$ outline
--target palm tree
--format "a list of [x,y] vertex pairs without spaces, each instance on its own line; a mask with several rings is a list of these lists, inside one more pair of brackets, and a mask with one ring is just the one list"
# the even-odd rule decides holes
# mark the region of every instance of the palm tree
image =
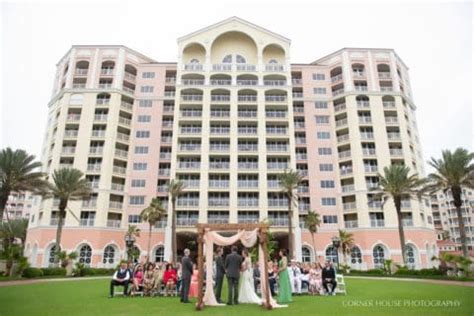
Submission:
[[149,262],[150,255],[151,239],[152,227],[164,217],[166,210],[163,208],[161,200],[157,198],[153,198],[149,206],[142,210],[140,216],[142,220],[148,222],[149,226],[148,242],[147,253],[147,262]]
[[302,180],[302,176],[297,171],[289,170],[285,170],[283,174],[279,175],[280,186],[281,188],[281,192],[285,194],[287,198],[288,202],[288,236],[289,254],[289,258],[293,258],[294,251],[293,226],[292,222],[293,214],[293,205],[297,202],[298,196],[296,190],[299,184]]
[[453,152],[446,150],[442,151],[442,158],[440,159],[430,158],[429,165],[435,169],[435,172],[428,175],[429,184],[425,189],[432,192],[441,190],[445,193],[449,191],[451,192],[453,198],[453,202],[456,209],[458,223],[459,227],[463,256],[467,257],[468,253],[466,242],[466,236],[465,227],[462,214],[462,209],[463,201],[461,196],[462,194],[462,188],[474,189],[474,154],[462,148],[458,148]]
[[61,250],[60,242],[62,234],[63,220],[66,214],[67,205],[69,201],[75,201],[89,198],[91,191],[89,183],[84,177],[83,173],[80,170],[72,168],[64,168],[55,170],[52,176],[53,183],[48,184],[49,188],[45,196],[47,199],[52,197],[59,200],[57,228],[55,246],[56,259],[60,259],[57,257]]
[[[129,224],[127,231],[125,234],[125,240],[133,239],[133,240],[139,237],[140,237],[140,231],[141,231],[137,226]],[[127,250],[127,259],[130,260],[132,249],[130,248],[128,249]]]
[[172,252],[170,262],[173,262],[177,260],[177,249],[176,226],[176,201],[178,197],[182,194],[185,188],[185,184],[181,181],[177,180],[171,180],[168,186],[168,192],[170,196],[172,205],[172,221],[171,225],[172,245]]
[[321,222],[319,213],[310,210],[306,216],[304,220],[305,225],[310,233],[312,238],[313,247],[316,261],[318,261],[317,253],[314,238],[314,234],[317,233],[318,227],[319,227]]
[[392,165],[384,168],[384,175],[378,174],[379,182],[378,188],[375,190],[380,191],[379,195],[383,198],[384,203],[387,199],[392,198],[395,206],[398,220],[398,228],[402,254],[403,262],[406,263],[405,256],[405,238],[402,217],[401,204],[402,200],[406,198],[419,197],[422,188],[426,182],[425,180],[421,179],[420,180],[416,174],[409,175],[410,171],[410,168],[403,165]]
[[339,234],[340,244],[344,259],[345,264],[346,262],[346,255],[351,252],[350,251],[354,245],[355,241],[353,235],[353,234],[343,230],[339,230]]
[[42,163],[35,161],[35,155],[29,155],[25,150],[16,150],[14,151],[9,147],[0,151],[0,222],[3,218],[4,212],[9,197],[12,192],[29,191],[37,194],[45,186],[45,182],[43,178],[44,174],[39,171]]

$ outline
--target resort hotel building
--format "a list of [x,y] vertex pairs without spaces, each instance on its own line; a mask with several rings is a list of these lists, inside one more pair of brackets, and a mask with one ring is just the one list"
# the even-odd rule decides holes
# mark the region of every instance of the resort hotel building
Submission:
[[[287,199],[280,191],[278,176],[286,169],[298,170],[304,178],[297,191],[299,197],[294,212],[295,253],[297,261],[336,260],[338,254],[331,241],[340,228],[354,234],[355,245],[345,257],[353,269],[370,269],[382,267],[385,259],[402,262],[396,212],[392,202],[383,204],[371,190],[377,186],[377,174],[390,164],[404,164],[420,175],[425,174],[408,69],[394,49],[344,48],[310,63],[291,63],[290,39],[236,17],[233,17],[177,39],[177,62],[160,62],[124,46],[74,46],[58,61],[52,97],[48,105],[48,119],[42,155],[43,171],[50,175],[57,168],[72,167],[82,170],[94,191],[89,200],[70,202],[61,241],[63,250],[79,252],[79,261],[94,267],[115,267],[119,260],[126,257],[124,236],[129,224],[139,226],[143,232],[134,245],[142,256],[146,256],[148,223],[141,223],[139,214],[154,197],[160,197],[168,211],[168,217],[153,227],[151,261],[168,260],[171,250],[171,204],[168,200],[167,185],[172,178],[185,182],[185,192],[177,199],[177,229],[178,255],[185,248],[196,249],[196,223],[255,223],[267,219],[279,247],[288,247]],[[431,257],[437,254],[436,238],[429,199],[402,201],[409,264],[413,269],[432,266]],[[26,243],[26,255],[33,266],[48,266],[53,260],[58,200],[42,200],[37,211],[30,213],[30,226]],[[313,241],[304,225],[304,217],[310,209],[321,214],[321,225]]]

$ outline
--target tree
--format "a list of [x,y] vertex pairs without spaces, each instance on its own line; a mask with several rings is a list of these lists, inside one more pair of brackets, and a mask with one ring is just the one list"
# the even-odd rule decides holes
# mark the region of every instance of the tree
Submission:
[[310,210],[306,216],[304,220],[305,225],[310,233],[312,238],[313,247],[315,255],[315,260],[318,261],[318,260],[314,236],[316,234],[321,222],[319,213]]
[[177,260],[177,249],[176,226],[176,203],[177,199],[183,192],[185,188],[185,184],[181,181],[177,180],[171,180],[168,186],[168,192],[170,196],[172,207],[171,233],[172,237],[172,252],[170,262],[173,262]]
[[33,193],[38,193],[45,187],[44,174],[38,170],[41,168],[41,163],[36,161],[34,155],[29,155],[25,150],[16,150],[14,151],[9,147],[0,151],[0,222],[3,218],[5,208],[9,197],[12,192],[30,191]]
[[343,230],[339,230],[339,234],[340,244],[345,264],[346,262],[346,256],[351,250],[354,245],[355,241],[353,235],[353,234]]
[[74,201],[86,199],[91,195],[91,189],[89,183],[84,177],[83,173],[80,170],[72,168],[63,168],[61,169],[55,170],[52,176],[53,182],[48,184],[48,190],[45,194],[46,199],[52,197],[59,200],[57,228],[55,245],[56,252],[55,250],[56,263],[59,259],[58,255],[61,251],[60,245],[62,233],[63,221],[66,214],[67,205],[69,201]]
[[429,165],[435,169],[435,172],[428,175],[429,184],[425,189],[430,192],[434,192],[441,190],[446,193],[450,191],[452,195],[454,205],[456,209],[458,223],[461,241],[462,252],[464,257],[468,256],[465,227],[462,214],[462,208],[463,204],[462,195],[462,188],[474,189],[474,154],[462,148],[458,148],[453,152],[446,150],[442,151],[442,159],[430,158]]
[[281,192],[284,193],[287,198],[288,204],[288,234],[289,254],[289,258],[293,258],[294,254],[294,248],[293,225],[292,221],[293,217],[293,205],[296,204],[298,197],[296,190],[299,184],[302,180],[302,176],[298,172],[291,170],[285,170],[283,174],[279,175],[280,186],[281,188]]
[[60,251],[58,254],[58,258],[60,261],[61,266],[62,268],[66,268],[71,261],[77,259],[78,255],[78,253],[73,251],[74,252],[67,253],[67,251]]
[[415,197],[419,197],[421,191],[426,182],[422,179],[419,179],[416,174],[409,175],[410,171],[410,168],[403,165],[392,165],[384,168],[384,175],[378,174],[379,184],[377,191],[382,191],[378,194],[383,198],[384,202],[390,198],[392,198],[395,206],[398,222],[398,228],[403,261],[406,265],[405,243],[405,239],[403,223],[403,217],[401,209],[401,204],[403,199]]
[[142,220],[148,222],[149,226],[148,242],[147,253],[147,262],[149,262],[150,254],[151,241],[152,227],[164,217],[166,211],[163,207],[160,199],[156,198],[153,198],[149,206],[142,210],[140,216]]
[[[137,226],[133,225],[129,225],[126,233],[125,234],[125,240],[130,239],[135,239],[139,237],[140,237],[140,231],[141,231]],[[128,247],[127,252],[128,259],[130,259],[132,254],[133,249]]]

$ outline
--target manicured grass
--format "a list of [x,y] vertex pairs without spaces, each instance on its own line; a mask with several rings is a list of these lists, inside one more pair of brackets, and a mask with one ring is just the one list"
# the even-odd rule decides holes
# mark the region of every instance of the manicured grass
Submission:
[[[180,304],[178,298],[172,297],[144,298],[140,297],[132,298],[116,297],[112,299],[108,299],[108,280],[95,280],[51,282],[28,285],[20,285],[4,287],[0,287],[0,315],[159,315],[171,315],[175,316],[188,315],[221,315],[230,316],[234,315],[245,316],[265,314],[270,315],[369,315],[458,315],[472,315],[474,311],[474,288],[449,285],[438,285],[413,282],[352,279],[346,281],[348,289],[348,296],[323,297],[299,296],[294,297],[294,301],[288,308],[265,311],[260,307],[255,305],[245,305],[218,307],[208,307],[202,312],[194,311],[194,304]],[[378,304],[382,302],[396,304],[405,300],[459,300],[460,307],[385,307],[381,306],[363,307],[346,307],[348,303]]]

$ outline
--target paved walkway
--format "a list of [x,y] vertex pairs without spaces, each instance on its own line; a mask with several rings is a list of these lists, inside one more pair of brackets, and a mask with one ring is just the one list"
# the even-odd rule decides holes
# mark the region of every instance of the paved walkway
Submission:
[[443,280],[428,279],[406,278],[376,277],[356,276],[345,276],[345,278],[353,279],[384,280],[395,281],[418,282],[434,284],[449,285],[454,285],[470,287],[474,287],[474,282],[470,281],[465,281]]
[[104,276],[102,277],[82,277],[58,278],[46,279],[48,278],[42,279],[29,279],[21,280],[1,281],[0,283],[0,287],[3,287],[15,285],[24,285],[41,283],[52,282],[76,281],[91,280],[106,279],[110,279],[110,276]]

